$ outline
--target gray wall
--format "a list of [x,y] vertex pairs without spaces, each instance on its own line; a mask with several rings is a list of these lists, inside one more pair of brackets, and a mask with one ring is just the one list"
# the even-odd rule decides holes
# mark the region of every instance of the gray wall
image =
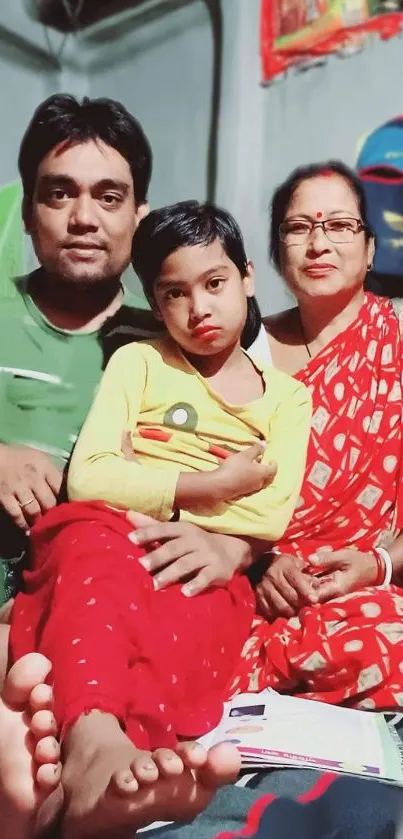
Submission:
[[[0,90],[1,118],[0,153],[0,187],[19,177],[17,162],[19,146],[28,121],[35,107],[47,96],[57,88],[58,75],[51,66],[44,62],[37,56],[22,52],[6,43],[0,37],[0,73],[1,85]],[[24,240],[26,267],[31,268],[37,264],[30,244],[30,240],[27,236]]]
[[121,100],[141,122],[151,142],[154,154],[154,169],[150,197],[153,206],[191,198],[204,199],[206,192],[207,166],[212,85],[212,42],[209,19],[204,3],[200,0],[140,27],[134,31],[129,43],[123,48],[124,60],[118,54],[108,67],[108,50],[106,46],[102,66],[92,68],[89,83],[90,96],[108,96]]
[[[150,204],[155,207],[191,198],[202,200],[206,198],[213,66],[213,47],[208,13],[202,0],[198,1],[129,30],[125,37],[120,33],[118,53],[114,47],[105,46],[93,63],[89,77],[89,96],[106,96],[118,99],[140,120],[151,142],[154,158],[153,174],[149,196]],[[136,291],[141,287],[129,268],[125,280]]]
[[40,101],[58,88],[59,77],[56,53],[60,44],[60,37],[55,33],[50,42],[42,26],[33,22],[27,15],[24,6],[24,0],[14,0],[9,3],[1,3],[0,14],[0,106],[1,122],[0,145],[0,185],[16,177],[18,148],[23,134],[34,109]]
[[53,80],[53,76],[37,66],[33,69],[32,65],[24,66],[20,61],[12,60],[3,54],[0,47],[0,76],[1,80],[0,97],[1,106],[0,177],[0,186],[18,176],[17,159],[19,145],[29,117],[33,110],[48,93],[49,83]]

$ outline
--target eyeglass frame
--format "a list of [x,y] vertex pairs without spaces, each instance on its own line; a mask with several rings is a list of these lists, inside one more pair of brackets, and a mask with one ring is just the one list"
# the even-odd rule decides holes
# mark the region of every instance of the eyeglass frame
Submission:
[[[368,226],[359,218],[347,216],[331,219],[326,219],[322,221],[314,221],[311,219],[304,219],[303,221],[310,225],[310,228],[305,239],[301,239],[301,244],[303,244],[309,240],[309,238],[316,227],[321,227],[326,238],[334,244],[349,244],[353,242],[354,238],[350,241],[342,242],[341,241],[335,242],[331,239],[326,231],[325,225],[329,222],[349,220],[357,222],[357,230],[352,231],[354,237],[361,232],[369,230]],[[278,229],[280,241],[284,243],[286,241],[282,236],[282,228],[287,223],[287,219],[282,221]]]

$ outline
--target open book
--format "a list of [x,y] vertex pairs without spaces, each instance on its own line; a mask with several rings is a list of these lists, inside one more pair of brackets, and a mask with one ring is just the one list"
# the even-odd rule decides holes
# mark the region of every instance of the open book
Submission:
[[402,744],[393,728],[389,727],[383,714],[343,708],[312,701],[281,695],[274,692],[264,691],[258,694],[239,694],[227,705],[220,724],[214,731],[202,738],[203,744],[208,747],[225,740],[234,743],[241,752],[243,768],[263,769],[276,766],[287,766],[319,769],[380,779],[403,786],[403,761]]

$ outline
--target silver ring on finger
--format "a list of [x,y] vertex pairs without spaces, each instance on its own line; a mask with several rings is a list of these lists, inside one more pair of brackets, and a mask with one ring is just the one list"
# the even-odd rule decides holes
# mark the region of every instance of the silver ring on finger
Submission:
[[33,495],[31,498],[24,502],[18,502],[19,505],[21,509],[24,509],[26,507],[27,507],[33,503],[36,502],[36,499]]

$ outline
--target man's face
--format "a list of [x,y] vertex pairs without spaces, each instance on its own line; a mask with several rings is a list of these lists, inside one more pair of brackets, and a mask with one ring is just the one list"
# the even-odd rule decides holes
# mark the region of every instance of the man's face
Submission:
[[129,164],[117,150],[101,141],[92,141],[71,145],[64,143],[53,148],[42,160],[38,169],[32,206],[24,206],[24,219],[27,230],[30,234],[38,260],[49,275],[63,282],[86,286],[98,282],[106,282],[119,277],[130,261],[133,234],[143,216],[148,210],[147,203],[136,207],[133,181]]

